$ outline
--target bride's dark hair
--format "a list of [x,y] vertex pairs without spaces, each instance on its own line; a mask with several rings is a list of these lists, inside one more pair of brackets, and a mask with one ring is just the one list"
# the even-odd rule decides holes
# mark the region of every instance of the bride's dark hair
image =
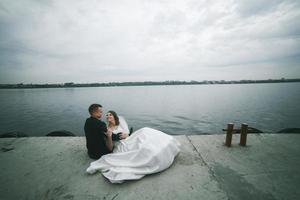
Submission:
[[119,125],[120,124],[118,115],[117,114],[115,111],[109,110],[111,111],[108,111],[109,114],[110,112],[113,116],[115,120],[115,125]]

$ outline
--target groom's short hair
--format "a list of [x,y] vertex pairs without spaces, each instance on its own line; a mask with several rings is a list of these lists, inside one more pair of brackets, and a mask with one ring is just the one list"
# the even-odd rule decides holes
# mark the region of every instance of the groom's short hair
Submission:
[[90,105],[88,110],[91,115],[98,107],[100,107],[102,108],[102,105],[98,104],[92,104]]

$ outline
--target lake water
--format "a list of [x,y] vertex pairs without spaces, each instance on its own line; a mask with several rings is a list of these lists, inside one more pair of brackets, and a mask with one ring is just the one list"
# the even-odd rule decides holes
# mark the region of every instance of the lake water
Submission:
[[235,123],[239,127],[244,122],[265,132],[276,132],[284,128],[295,127],[300,127],[300,83],[274,83],[270,84],[237,84],[215,85],[192,85],[170,86],[149,86],[115,87],[68,88],[22,89],[0,89],[0,134],[13,131],[19,131],[31,136],[42,136],[52,131],[59,130],[67,130],[79,135],[84,135],[83,127],[85,120],[89,115],[87,110],[90,103],[101,103],[105,112],[112,110],[125,117],[129,125],[136,130],[142,127],[151,127],[165,132],[169,134],[220,134],[229,122]]

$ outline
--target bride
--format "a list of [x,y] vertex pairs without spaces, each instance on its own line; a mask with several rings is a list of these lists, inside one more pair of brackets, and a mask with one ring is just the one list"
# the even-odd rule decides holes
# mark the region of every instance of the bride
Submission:
[[90,163],[90,166],[87,168],[86,173],[93,174],[99,171],[112,183],[121,183],[127,180],[133,180],[140,179],[146,175],[159,172],[165,170],[172,164],[175,157],[179,152],[180,143],[175,138],[160,131],[148,127],[142,128],[134,132],[129,137],[129,129],[124,117],[118,116],[116,112],[110,111],[106,114],[108,126],[108,132],[112,131],[112,136],[114,144],[112,153],[104,155],[99,159]]

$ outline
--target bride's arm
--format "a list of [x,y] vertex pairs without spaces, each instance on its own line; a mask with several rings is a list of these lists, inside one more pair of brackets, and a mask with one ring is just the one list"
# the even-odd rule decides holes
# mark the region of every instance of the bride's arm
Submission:
[[112,134],[112,130],[110,129],[108,129],[106,133],[106,137],[107,135],[106,140],[106,144],[107,148],[111,153],[113,149],[113,147]]

